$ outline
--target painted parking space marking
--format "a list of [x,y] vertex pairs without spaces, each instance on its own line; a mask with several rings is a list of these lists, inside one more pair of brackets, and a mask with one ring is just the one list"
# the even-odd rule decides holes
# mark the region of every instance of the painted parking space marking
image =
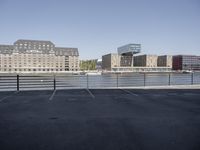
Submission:
[[54,91],[49,99],[51,101],[52,101],[56,92],[56,90],[54,90]]
[[8,98],[12,97],[13,96],[18,93],[20,92],[18,91],[16,91],[10,95],[4,97],[0,99],[0,103],[1,102],[7,99]]
[[94,100],[95,98],[95,97],[89,89],[86,89],[86,90],[90,95]]
[[136,94],[128,90],[122,89],[120,90],[125,91],[123,92],[127,93],[134,96],[138,96],[138,94]]

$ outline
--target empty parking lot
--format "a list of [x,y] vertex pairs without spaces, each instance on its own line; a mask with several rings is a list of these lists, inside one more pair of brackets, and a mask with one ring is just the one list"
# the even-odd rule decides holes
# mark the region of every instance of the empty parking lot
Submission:
[[0,92],[0,147],[2,150],[13,149],[20,150],[52,150],[56,149],[63,150],[75,150],[79,149],[84,150],[112,150],[132,150],[156,149],[175,150],[179,149],[184,150],[200,150],[200,90],[177,90],[173,89],[169,90],[157,90],[131,89],[99,90],[95,89],[91,90],[83,89],[81,90],[68,90],[46,91],[31,91],[9,92]]

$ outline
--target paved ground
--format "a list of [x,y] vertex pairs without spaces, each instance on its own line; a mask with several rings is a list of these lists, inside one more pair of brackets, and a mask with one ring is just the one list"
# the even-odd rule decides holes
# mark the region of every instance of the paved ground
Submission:
[[177,90],[173,89],[169,90],[147,90],[136,89],[122,90],[110,90],[62,90],[54,92],[52,91],[25,91],[17,93],[11,92],[0,92],[0,150],[12,149],[21,150],[100,150],[142,150],[146,149],[172,150],[200,150],[200,90]]

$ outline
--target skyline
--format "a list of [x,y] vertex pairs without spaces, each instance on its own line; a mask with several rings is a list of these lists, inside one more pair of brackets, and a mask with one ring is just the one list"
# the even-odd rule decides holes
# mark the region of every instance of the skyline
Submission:
[[119,46],[131,43],[137,43],[141,44],[142,48],[141,54],[172,54],[170,55],[183,54],[200,55],[200,49],[199,45],[200,39],[200,32],[199,28],[200,24],[200,2],[197,0],[171,0],[167,1],[152,0],[151,2],[143,0],[125,0],[116,1],[112,0],[108,1],[86,0],[84,2],[79,0],[74,1],[70,0],[65,1],[61,0],[57,1],[53,0],[47,1],[48,0],[41,1],[37,0],[33,1],[17,0],[19,1],[5,0],[0,0],[0,17],[3,23],[0,26],[0,33],[4,36],[0,36],[0,44],[10,44],[18,39],[49,40],[64,47],[76,47],[79,49],[80,59],[94,59],[101,58],[101,56],[110,53],[116,53]]

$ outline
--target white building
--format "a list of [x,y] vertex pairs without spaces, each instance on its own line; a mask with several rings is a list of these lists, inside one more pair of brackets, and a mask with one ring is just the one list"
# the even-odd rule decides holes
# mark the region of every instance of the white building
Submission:
[[8,73],[14,72],[18,73],[25,72],[56,72],[75,71],[79,71],[79,56],[78,49],[76,48],[67,48],[55,47],[55,45],[50,41],[25,40],[18,40],[13,44],[15,45],[0,45],[0,72],[10,72]]

